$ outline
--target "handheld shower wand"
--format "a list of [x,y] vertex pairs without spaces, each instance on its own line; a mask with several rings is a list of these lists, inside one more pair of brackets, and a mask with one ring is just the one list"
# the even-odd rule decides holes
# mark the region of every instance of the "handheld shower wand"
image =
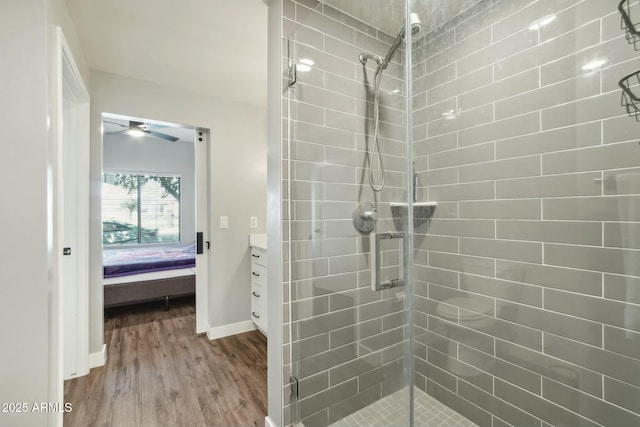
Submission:
[[[397,50],[400,46],[405,37],[405,27],[404,25],[396,37],[387,54],[384,58],[380,56],[367,53],[360,53],[359,58],[360,62],[364,65],[369,59],[374,60],[378,66],[385,70],[393,58]],[[422,28],[421,22],[417,14],[418,13],[410,13],[410,27],[412,36],[418,35]]]
[[[379,117],[380,85],[383,72],[388,66],[405,37],[405,32],[406,26],[403,27],[396,37],[387,54],[384,58],[380,56],[369,53],[361,53],[358,58],[364,67],[368,60],[373,60],[377,63],[374,82],[374,137],[372,146],[368,154],[369,160],[369,180],[370,186],[374,192],[379,192],[385,187],[385,172],[378,142],[379,134]],[[416,13],[410,13],[409,22],[412,36],[417,35],[421,30],[422,26],[419,18]],[[373,174],[373,170],[374,160],[377,155],[378,165],[381,172],[381,183],[376,185]]]
[[[389,51],[382,62],[383,69],[385,69],[391,61],[397,50],[400,46],[405,36],[405,27],[403,27],[397,36],[394,42]],[[418,15],[415,13],[410,13],[410,25],[412,37],[416,35],[420,32],[422,27]]]

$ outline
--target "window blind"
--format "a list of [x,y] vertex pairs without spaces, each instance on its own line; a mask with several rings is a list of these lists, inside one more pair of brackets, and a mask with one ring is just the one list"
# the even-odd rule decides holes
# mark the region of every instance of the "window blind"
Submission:
[[180,242],[180,176],[176,175],[144,174],[138,174],[126,172],[108,172],[103,174],[103,196],[102,200],[103,222],[103,245],[139,244],[171,242]]

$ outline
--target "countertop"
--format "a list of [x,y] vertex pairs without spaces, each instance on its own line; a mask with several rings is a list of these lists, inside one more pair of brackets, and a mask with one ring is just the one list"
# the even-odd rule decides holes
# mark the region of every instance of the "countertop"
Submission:
[[249,237],[249,246],[254,248],[261,249],[266,251],[267,249],[267,234],[250,234]]

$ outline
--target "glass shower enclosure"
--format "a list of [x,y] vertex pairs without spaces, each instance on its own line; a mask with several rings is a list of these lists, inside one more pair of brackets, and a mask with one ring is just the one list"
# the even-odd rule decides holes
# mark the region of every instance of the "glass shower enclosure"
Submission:
[[572,0],[324,0],[285,0],[283,21],[285,54],[283,61],[283,152],[284,367],[285,424],[310,426],[639,426],[640,422],[640,127],[638,120],[640,56],[634,17],[640,15],[640,6],[634,1]]

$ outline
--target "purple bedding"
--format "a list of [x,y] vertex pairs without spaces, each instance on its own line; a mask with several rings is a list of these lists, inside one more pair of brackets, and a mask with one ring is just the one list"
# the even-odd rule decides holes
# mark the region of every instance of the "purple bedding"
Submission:
[[134,247],[103,250],[104,278],[117,277],[159,271],[195,267],[195,243],[185,246],[176,245],[157,247]]

